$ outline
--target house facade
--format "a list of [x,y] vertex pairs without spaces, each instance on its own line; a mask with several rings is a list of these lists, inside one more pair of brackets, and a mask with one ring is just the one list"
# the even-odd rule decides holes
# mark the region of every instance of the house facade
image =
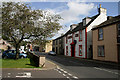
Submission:
[[52,51],[52,45],[53,41],[51,40],[50,39],[49,43],[46,43],[45,49],[45,53],[46,52]]
[[65,35],[61,36],[53,40],[53,45],[52,43],[53,48],[52,46],[52,51],[56,52],[56,54],[63,55],[64,55],[64,47],[65,43],[64,40],[65,42],[64,38],[65,40],[64,36]]
[[14,49],[15,51],[15,48],[8,42],[2,39],[0,39],[0,49],[6,50],[10,49]]
[[98,9],[98,14],[92,17],[87,17],[82,20],[83,21],[77,24],[74,24],[70,26],[70,30],[65,34],[65,50],[64,55],[67,56],[82,58],[92,58],[92,31],[91,29],[95,27],[97,25],[98,25],[107,20],[107,14],[106,16],[107,12],[107,10],[106,9],[101,7],[101,4],[100,7]]
[[109,18],[108,16],[108,20],[102,23],[94,28],[93,27],[92,33],[93,31],[93,59],[98,60],[105,61],[120,62],[120,15],[118,16]]

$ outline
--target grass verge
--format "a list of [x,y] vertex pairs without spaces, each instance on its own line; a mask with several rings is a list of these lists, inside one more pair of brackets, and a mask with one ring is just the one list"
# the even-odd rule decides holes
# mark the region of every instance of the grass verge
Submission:
[[30,62],[29,58],[23,58],[25,59],[20,59],[16,60],[12,59],[0,59],[0,62],[2,62],[2,68],[39,68],[41,67],[36,67],[30,64]]

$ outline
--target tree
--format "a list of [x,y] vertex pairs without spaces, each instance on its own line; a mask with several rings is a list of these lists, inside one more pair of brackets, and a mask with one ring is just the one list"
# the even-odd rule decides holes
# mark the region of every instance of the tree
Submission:
[[23,40],[28,39],[33,41],[35,40],[39,40],[42,44],[42,42],[47,41],[45,40],[49,37],[55,36],[53,35],[61,28],[61,24],[60,26],[59,21],[62,18],[59,15],[51,14],[49,12],[41,10],[32,10],[30,6],[28,4],[22,3],[8,2],[4,2],[2,6],[2,28],[3,36],[4,36],[11,40],[15,46],[16,50],[16,59],[18,59],[19,51],[18,49],[20,44]]

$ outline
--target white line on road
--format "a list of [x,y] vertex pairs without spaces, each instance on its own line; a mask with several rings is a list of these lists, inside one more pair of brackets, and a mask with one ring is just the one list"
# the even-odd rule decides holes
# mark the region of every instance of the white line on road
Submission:
[[69,73],[67,71],[63,71],[65,73]]
[[31,78],[31,73],[29,72],[25,72],[23,73],[17,73],[19,74],[23,74],[23,76],[15,76],[18,77],[26,78],[24,77]]
[[8,77],[10,77],[9,75]]
[[73,77],[73,78],[78,79],[78,77],[74,76]]
[[57,69],[61,69],[58,67],[57,65]]
[[60,73],[61,73],[61,71],[57,71]]
[[69,78],[68,76],[67,78]]
[[11,73],[8,73],[8,75],[11,75]]
[[59,70],[63,71],[65,70],[61,69]]
[[72,76],[72,74],[68,73],[69,76]]
[[64,73],[63,76],[66,76]]
[[108,72],[115,74],[116,74],[120,75],[119,73],[110,71],[110,70],[103,69],[95,67],[94,68],[96,69]]

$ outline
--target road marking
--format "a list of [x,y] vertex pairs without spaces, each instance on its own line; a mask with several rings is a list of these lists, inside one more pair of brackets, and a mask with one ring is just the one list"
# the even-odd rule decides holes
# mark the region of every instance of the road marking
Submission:
[[61,73],[61,71],[57,71],[60,73]]
[[78,77],[74,76],[73,77],[73,78],[78,79]]
[[[66,78],[69,78],[67,79],[71,80],[70,77],[67,76],[68,75],[74,78],[74,79],[78,79],[79,78],[75,76],[71,76],[73,75],[64,70],[58,67],[56,68],[58,69],[53,69],[59,72],[60,73],[62,73],[63,72],[63,76],[66,76]],[[64,73],[65,73],[65,74],[64,75]],[[62,72],[61,72],[61,71],[62,71]]]
[[116,74],[120,75],[120,74],[116,73],[118,72],[113,72],[108,70],[95,67],[94,68],[96,69],[108,72],[115,74]]
[[8,77],[10,77],[9,75]]
[[64,73],[63,76],[66,76]]
[[58,67],[57,65],[57,69],[61,69]]
[[64,71],[64,73],[67,73],[67,71]]
[[68,73],[69,76],[72,76],[72,74]]
[[67,78],[69,78],[68,76]]
[[25,77],[30,78],[31,77],[31,73],[29,72],[26,72],[22,73],[17,73],[19,74],[23,74],[23,76],[17,76],[15,77],[20,77],[24,78]]
[[59,70],[63,71],[65,70],[61,69]]

